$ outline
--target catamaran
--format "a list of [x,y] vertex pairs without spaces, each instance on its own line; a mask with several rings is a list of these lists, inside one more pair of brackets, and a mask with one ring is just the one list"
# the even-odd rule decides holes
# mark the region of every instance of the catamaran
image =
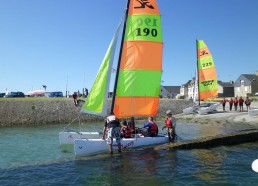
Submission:
[[[163,45],[162,40],[161,19],[156,0],[141,1],[137,0],[128,0],[124,22],[122,38],[114,86],[113,96],[110,114],[115,114],[116,118],[121,118],[143,116],[156,116],[158,112],[159,98],[162,70],[162,51]],[[102,77],[96,78],[96,87],[92,89],[87,100],[83,108],[83,112],[96,115],[100,113],[106,117],[107,94],[107,90],[109,83],[112,65],[109,57],[106,62],[100,69]],[[75,155],[80,156],[88,155],[108,151],[108,146],[105,140],[101,139],[74,139],[74,149]],[[159,144],[168,142],[168,136],[148,137],[135,135],[133,138],[124,138],[121,140],[122,148],[134,147]],[[109,55],[112,57],[113,47],[110,47]],[[98,102],[98,107],[94,104]],[[113,145],[116,145],[115,140]]]
[[[203,114],[211,112],[217,109],[221,104],[220,102],[218,103],[212,104],[207,107],[201,108],[200,107],[200,100],[203,100],[209,98],[213,98],[218,96],[218,82],[217,78],[215,65],[213,59],[209,50],[203,40],[197,40],[196,42],[197,54],[197,77],[198,91],[199,105],[199,109],[198,114]],[[184,113],[189,113],[196,109],[196,106],[192,106],[194,107],[190,107],[183,110]]]

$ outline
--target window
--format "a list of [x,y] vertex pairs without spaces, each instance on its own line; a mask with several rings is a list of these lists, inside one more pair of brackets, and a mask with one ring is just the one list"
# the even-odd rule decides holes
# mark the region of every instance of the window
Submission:
[[244,85],[244,80],[240,80],[241,87],[242,86]]

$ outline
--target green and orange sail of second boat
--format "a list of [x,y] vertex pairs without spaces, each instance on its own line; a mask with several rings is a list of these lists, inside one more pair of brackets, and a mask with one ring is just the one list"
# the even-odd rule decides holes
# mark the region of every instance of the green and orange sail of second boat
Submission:
[[196,78],[195,76],[196,82],[194,88],[194,93],[195,91],[193,98],[194,101],[199,100],[199,104],[192,107],[187,108],[183,110],[184,115],[185,114],[189,114],[198,112],[200,114],[205,114],[213,111],[217,109],[218,106],[220,106],[220,103],[213,104],[207,107],[201,109],[200,106],[200,101],[209,98],[216,98],[218,95],[218,83],[214,61],[210,52],[207,46],[204,42],[203,40],[196,40],[197,60],[197,73]]

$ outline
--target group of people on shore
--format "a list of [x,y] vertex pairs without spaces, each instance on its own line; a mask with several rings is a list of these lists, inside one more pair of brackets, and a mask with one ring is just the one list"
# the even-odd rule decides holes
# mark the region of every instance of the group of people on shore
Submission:
[[247,111],[252,109],[250,108],[251,102],[251,101],[247,96],[245,100],[241,97],[243,96],[240,96],[239,100],[236,96],[233,101],[233,98],[230,98],[230,100],[225,99],[227,98],[222,98],[224,99],[220,102],[222,102],[223,110],[224,111],[225,111],[225,107],[227,102],[229,103],[229,110],[232,111],[232,108],[234,104],[234,110],[237,111],[238,109],[238,104],[239,106],[239,111],[242,112],[243,112],[243,106],[245,103],[247,110]]
[[[144,137],[157,137],[159,132],[158,126],[155,121],[153,117],[148,117],[148,123],[144,124],[143,123],[142,129],[136,129],[135,124],[134,117],[131,117],[129,123],[125,120],[123,120],[123,124],[121,127],[119,119],[114,115],[109,115],[111,116],[108,116],[105,122],[103,129],[103,134],[102,138],[103,140],[107,140],[107,143],[109,147],[109,151],[112,155],[113,151],[113,141],[115,138],[118,148],[118,152],[121,152],[121,138],[129,138],[133,137],[137,135]],[[169,109],[166,113],[167,117],[165,121],[165,127],[164,125],[162,129],[167,128],[168,136],[170,141],[174,141],[176,137],[175,129],[176,125],[176,120],[172,115],[172,113]]]

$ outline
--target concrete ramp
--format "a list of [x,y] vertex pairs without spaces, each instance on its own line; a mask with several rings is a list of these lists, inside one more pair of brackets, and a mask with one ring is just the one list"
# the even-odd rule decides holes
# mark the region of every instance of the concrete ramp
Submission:
[[232,133],[216,135],[216,136],[207,137],[190,140],[180,141],[178,141],[174,143],[165,144],[163,145],[157,146],[153,149],[159,150],[166,149],[166,150],[171,149],[188,149],[209,148],[219,146],[224,146],[235,145],[250,142],[254,142],[258,141],[258,129],[245,129],[247,130],[243,130]]

